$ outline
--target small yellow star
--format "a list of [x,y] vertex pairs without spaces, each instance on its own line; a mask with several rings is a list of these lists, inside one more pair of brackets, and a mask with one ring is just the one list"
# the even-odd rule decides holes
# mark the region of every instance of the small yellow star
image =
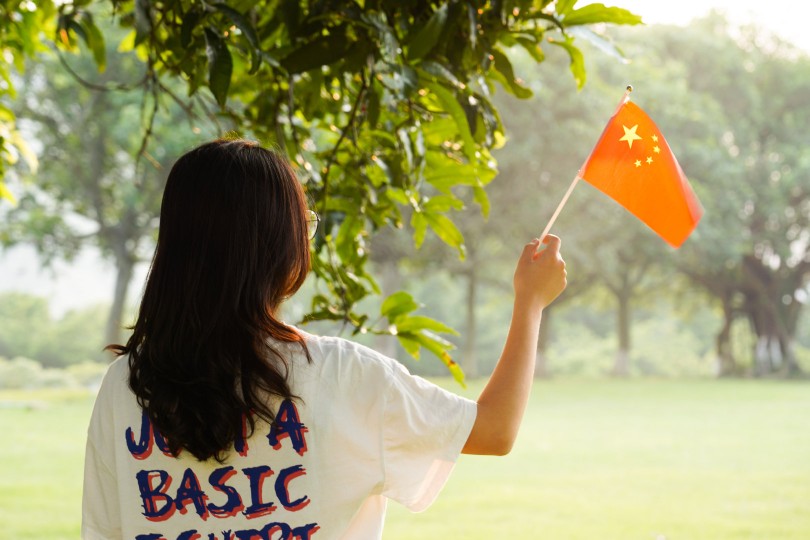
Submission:
[[646,160],[647,165],[648,164],[651,164],[653,162],[653,158],[650,156],[648,156]]
[[660,148],[659,146],[655,146],[653,149],[654,152],[656,153],[660,153]]
[[629,148],[632,148],[632,144],[634,140],[640,140],[643,138],[636,134],[637,127],[638,129],[638,123],[631,128],[629,128],[623,125],[624,132],[624,136],[619,139],[619,141],[624,141],[628,142]]
[[641,165],[641,161],[639,160],[637,160],[634,162],[636,167],[640,167]]
[[653,134],[651,138],[652,138],[653,142],[658,142],[658,138],[657,135]]

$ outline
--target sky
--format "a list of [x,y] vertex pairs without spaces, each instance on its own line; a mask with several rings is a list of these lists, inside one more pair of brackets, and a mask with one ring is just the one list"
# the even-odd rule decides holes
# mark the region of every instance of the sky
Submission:
[[[807,22],[810,15],[810,3],[797,0],[767,0],[763,1],[749,0],[600,0],[602,4],[620,6],[642,16],[643,22],[647,24],[672,24],[683,25],[713,9],[724,11],[733,22],[740,24],[755,22],[759,25],[767,28],[806,51],[810,52],[810,29]],[[592,2],[580,2],[579,5]]]
[[[0,291],[17,290],[48,297],[54,316],[60,316],[70,309],[97,303],[108,303],[111,297],[115,275],[111,263],[104,261],[94,250],[86,250],[71,264],[57,262],[51,270],[41,270],[35,251],[31,247],[22,246],[0,253]],[[741,24],[754,21],[758,24],[778,34],[810,53],[810,29],[806,22],[810,17],[810,4],[796,0],[771,0],[765,1],[743,0],[600,0],[607,5],[618,5],[641,15],[644,22],[648,24],[662,23],[683,25],[713,9],[723,10],[733,22]],[[146,268],[142,265],[134,277],[130,291],[130,300],[138,295],[146,275]],[[591,2],[581,1],[580,6]]]

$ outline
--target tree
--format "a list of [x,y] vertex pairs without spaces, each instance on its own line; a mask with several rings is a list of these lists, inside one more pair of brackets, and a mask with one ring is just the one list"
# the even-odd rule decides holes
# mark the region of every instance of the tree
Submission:
[[637,61],[623,70],[605,74],[615,85],[633,78],[645,80],[645,108],[659,122],[708,212],[694,234],[672,262],[717,302],[722,321],[715,340],[720,374],[736,375],[741,370],[731,352],[731,326],[738,317],[746,317],[757,340],[752,354],[755,374],[796,373],[799,369],[793,350],[799,317],[803,308],[801,297],[810,277],[810,170],[807,146],[798,142],[810,138],[810,59],[782,41],[755,28],[740,28],[734,38],[729,23],[716,13],[685,27],[653,27],[622,35],[627,55]]
[[0,297],[0,357],[11,359],[18,357],[34,360],[46,367],[64,367],[83,362],[90,361],[96,356],[103,345],[101,332],[104,325],[105,306],[92,306],[67,313],[56,319],[51,316],[47,299],[22,293],[2,293]]
[[57,258],[71,259],[85,244],[95,245],[115,264],[116,278],[104,339],[106,343],[121,343],[121,331],[128,290],[136,263],[148,259],[158,218],[161,195],[171,160],[201,137],[194,134],[192,124],[185,130],[176,130],[188,118],[176,103],[164,103],[164,115],[149,121],[147,137],[138,127],[143,108],[154,110],[161,96],[144,95],[140,87],[110,89],[117,82],[142,76],[132,55],[118,55],[112,47],[106,54],[114,60],[103,74],[93,77],[93,83],[77,78],[96,70],[88,58],[68,63],[67,59],[46,58],[28,68],[20,85],[22,92],[14,107],[28,131],[41,147],[39,169],[22,196],[18,207],[9,212],[5,226],[4,244],[27,242],[35,245],[47,263]]
[[[760,375],[778,372],[795,375],[800,370],[793,350],[802,305],[801,296],[810,279],[810,152],[801,142],[810,138],[810,59],[779,39],[754,28],[742,28],[737,39],[730,37],[728,22],[716,14],[694,23],[685,31],[662,30],[656,39],[663,51],[678,50],[689,95],[701,104],[709,97],[720,112],[718,124],[692,121],[685,124],[695,142],[684,160],[703,182],[705,196],[716,208],[717,219],[710,219],[702,228],[700,240],[687,246],[701,265],[691,268],[690,276],[718,298],[726,318],[718,336],[718,353],[725,369],[735,369],[729,354],[728,338],[731,320],[738,315],[746,316],[755,335],[754,372]],[[700,146],[700,131],[713,133],[716,137]]]
[[[367,328],[368,316],[356,313],[357,302],[379,288],[367,269],[367,237],[385,226],[403,227],[403,209],[408,209],[415,242],[420,245],[429,230],[464,255],[463,237],[448,216],[457,205],[453,188],[462,185],[478,204],[486,205],[485,185],[496,167],[490,151],[504,139],[499,115],[491,100],[495,82],[520,98],[531,94],[514,72],[507,48],[520,46],[541,62],[545,43],[564,48],[570,55],[572,72],[580,85],[585,81],[582,57],[567,29],[600,23],[637,24],[641,19],[622,9],[593,4],[576,9],[575,1],[469,1],[441,2],[380,0],[360,3],[337,1],[302,2],[246,1],[207,4],[189,0],[170,2],[113,0],[111,15],[98,11],[100,3],[86,0],[69,4],[39,3],[34,25],[21,26],[11,17],[3,19],[30,43],[38,41],[40,29],[55,29],[56,46],[75,50],[82,41],[103,67],[105,38],[94,19],[109,15],[131,31],[119,48],[133,48],[146,66],[145,86],[186,105],[189,99],[233,122],[238,130],[277,144],[293,156],[325,226],[314,247],[313,272],[326,283],[328,294],[315,295],[309,320],[328,319],[346,321],[360,331],[387,331],[394,327],[401,342],[412,355],[425,346],[453,368],[447,342],[430,332],[446,328],[424,317],[411,316],[414,304],[408,295],[394,294],[382,306],[386,329]],[[173,92],[166,80],[182,80],[188,91],[188,100]],[[12,13],[29,13],[30,2],[11,4]],[[7,38],[2,45],[30,55],[29,51]]]

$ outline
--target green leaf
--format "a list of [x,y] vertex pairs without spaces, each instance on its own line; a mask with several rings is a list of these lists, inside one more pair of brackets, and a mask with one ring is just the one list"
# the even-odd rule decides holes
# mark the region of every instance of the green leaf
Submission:
[[291,41],[297,36],[302,16],[300,2],[296,1],[282,1],[279,6],[284,28],[286,28]]
[[480,205],[482,214],[484,218],[488,218],[490,213],[491,205],[487,194],[485,189],[479,186],[474,186],[473,191],[474,201]]
[[454,348],[453,344],[434,334],[428,331],[423,331],[417,334],[410,334],[407,336],[415,341],[438,357],[446,366],[455,380],[463,387],[465,387],[464,374],[461,368],[452,358],[448,351]]
[[411,333],[423,330],[429,330],[437,332],[447,333],[458,336],[458,332],[443,323],[429,317],[420,315],[415,315],[406,317],[396,323],[397,331],[405,333]]
[[518,44],[524,48],[537,63],[541,63],[545,60],[545,56],[538,42],[532,39],[525,37],[517,37],[516,40]]
[[329,65],[343,58],[349,49],[351,43],[347,38],[344,28],[336,28],[328,35],[319,37],[292,51],[280,61],[281,66],[289,73],[294,74],[305,72],[325,65]]
[[617,7],[607,7],[603,4],[599,3],[587,4],[581,8],[570,11],[561,19],[565,26],[586,25],[598,23],[626,24],[631,25],[642,24],[642,18],[626,9]]
[[402,335],[397,335],[398,340],[407,353],[411,355],[415,359],[419,359],[421,346],[419,342],[411,337]]
[[22,157],[32,174],[36,174],[39,167],[39,162],[36,154],[25,139],[19,130],[13,128],[9,133],[9,142],[15,146],[18,152]]
[[9,191],[5,184],[0,180],[0,199],[4,199],[10,202],[11,205],[15,206],[17,205],[17,201],[13,194]]
[[423,204],[423,211],[430,212],[437,213],[435,212],[445,213],[451,210],[461,210],[465,207],[463,201],[451,194],[445,194],[432,197]]
[[465,249],[463,243],[464,239],[462,234],[453,222],[447,216],[440,214],[425,213],[424,216],[431,228],[437,235],[441,239],[447,244],[458,249],[460,258],[463,260],[465,257]]
[[443,354],[440,358],[447,367],[450,373],[453,378],[462,388],[466,388],[465,375],[462,369],[458,363],[456,363],[448,353]]
[[58,17],[58,30],[59,42],[69,50],[73,50],[76,46],[76,42],[72,33],[78,34],[84,41],[84,30],[81,26],[75,19],[75,13],[63,14]]
[[407,205],[410,202],[407,194],[401,188],[389,187],[385,192],[390,200],[397,202],[403,205]]
[[357,248],[358,250],[358,237],[364,229],[364,220],[355,205],[353,213],[347,215],[345,220],[341,224],[335,241],[336,251],[342,261],[346,262],[354,260],[358,258]]
[[376,89],[376,87],[372,87],[367,95],[366,119],[369,127],[373,129],[377,126],[381,111],[380,94]]
[[184,14],[180,34],[180,43],[182,47],[186,48],[191,44],[193,31],[197,26],[203,16],[203,13],[197,10],[193,10]]
[[13,111],[4,104],[0,103],[0,122],[15,123],[15,116]]
[[411,225],[414,229],[414,233],[413,235],[415,247],[418,248],[423,244],[426,234],[428,224],[427,220],[422,212],[413,212],[411,219]]
[[477,11],[475,6],[471,3],[467,3],[468,25],[468,29],[470,41],[470,46],[473,50],[477,47],[478,30]]
[[419,304],[417,304],[410,294],[404,291],[399,291],[386,298],[381,307],[381,314],[386,317],[392,322],[399,316],[413,311],[419,308]]
[[497,49],[492,48],[491,54],[494,58],[493,66],[496,72],[503,77],[498,77],[506,90],[521,99],[527,99],[533,95],[532,91],[528,88],[522,85],[520,81],[515,76],[511,62],[505,54]]
[[438,62],[427,60],[421,63],[417,71],[423,78],[426,74],[438,79],[440,79],[450,83],[453,86],[459,89],[464,89],[465,85],[459,81],[457,77],[445,66]]
[[574,77],[578,89],[582,89],[586,81],[586,74],[583,54],[578,48],[571,43],[570,38],[565,41],[561,41],[549,38],[549,42],[554,45],[564,48],[568,52],[570,59],[570,70]]
[[555,7],[556,14],[563,16],[568,14],[573,8],[577,1],[578,0],[557,0]]
[[328,320],[337,321],[343,320],[344,316],[340,313],[334,311],[328,310],[319,310],[317,311],[313,311],[309,313],[304,316],[303,321],[305,323]]
[[387,88],[394,91],[398,94],[397,98],[405,98],[411,95],[417,88],[419,79],[415,70],[409,66],[405,65],[395,65],[390,67],[387,71],[382,73],[382,81]]
[[117,51],[122,53],[132,51],[135,47],[136,31],[131,31],[122,38],[117,49]]
[[142,43],[150,34],[152,30],[152,22],[150,10],[150,0],[135,0],[134,11],[136,38],[135,36],[135,44],[136,46]]
[[[377,36],[374,40],[376,43],[376,49],[379,53],[384,61],[390,64],[400,63],[401,48],[394,30],[389,26],[387,18],[383,12],[375,11],[369,11],[361,15],[361,20],[375,29]],[[366,58],[363,58],[363,63],[365,63]]]
[[413,169],[414,165],[413,145],[407,129],[404,128],[397,131],[397,133],[400,143],[399,149],[404,154],[405,162],[409,170]]
[[241,13],[224,3],[217,3],[212,6],[227,16],[246,38],[250,46],[251,67],[249,73],[255,73],[261,65],[261,59],[260,50],[261,48],[258,36],[255,29],[249,20]]
[[407,57],[411,61],[420,59],[427,55],[434,47],[438,42],[447,18],[449,4],[445,3],[433,13],[427,23],[415,34],[408,40],[408,50]]
[[93,55],[94,59],[99,71],[102,72],[106,69],[106,49],[104,37],[99,29],[94,22],[92,15],[88,12],[82,12],[78,18],[78,23],[83,30],[82,37]]
[[449,113],[456,125],[463,144],[463,149],[464,153],[470,161],[475,161],[476,146],[466,114],[463,108],[459,103],[453,93],[438,83],[424,81],[424,86],[430,90],[439,100],[445,111]]
[[444,193],[450,193],[450,188],[456,185],[463,185],[476,186],[488,184],[496,175],[497,171],[486,167],[482,167],[471,164],[467,164],[435,165],[430,163],[425,173],[425,180]]
[[233,68],[233,63],[231,55],[226,43],[211,27],[205,27],[206,48],[206,52],[208,59],[208,85],[219,105],[224,106],[227,100],[228,92],[230,85]]

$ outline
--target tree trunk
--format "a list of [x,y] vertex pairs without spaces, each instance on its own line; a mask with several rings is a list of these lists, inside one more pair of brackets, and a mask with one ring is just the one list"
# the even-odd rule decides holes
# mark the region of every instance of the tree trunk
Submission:
[[476,311],[478,280],[475,264],[471,264],[467,273],[466,308],[466,316],[465,335],[461,361],[461,365],[466,377],[471,379],[479,376],[476,335],[477,337],[477,322]]
[[731,330],[733,322],[733,310],[730,295],[725,295],[722,299],[722,303],[724,316],[723,325],[716,337],[717,368],[716,373],[718,377],[726,377],[736,375],[738,371],[736,361],[733,355],[731,344]]
[[746,308],[749,319],[756,337],[753,354],[754,365],[753,374],[758,377],[774,375],[793,376],[801,374],[801,369],[795,356],[794,344],[795,340],[795,328],[793,335],[780,318],[785,315],[780,312],[782,305],[774,305],[777,301],[762,295],[757,295],[747,303]]
[[810,266],[800,265],[791,269],[784,266],[775,271],[753,256],[747,256],[744,260],[744,266],[746,282],[745,293],[746,297],[745,310],[757,338],[753,352],[754,362],[753,375],[758,376],[780,375],[789,377],[802,374],[795,355],[794,345],[801,305],[795,298],[795,291],[801,288]]
[[105,344],[120,344],[122,335],[123,315],[126,304],[127,294],[128,288],[132,278],[135,264],[134,258],[126,252],[116,257],[116,265],[117,271],[114,292],[113,302],[109,312],[106,328],[105,337]]
[[785,361],[785,374],[789,377],[796,377],[802,375],[803,371],[798,363],[795,353],[795,340],[792,336],[782,344]]
[[552,316],[552,306],[548,306],[543,311],[542,319],[538,341],[536,361],[534,374],[535,378],[549,378],[551,374],[548,365],[548,348],[551,334]]
[[617,321],[618,341],[618,348],[612,373],[613,376],[620,377],[626,377],[629,373],[629,359],[631,343],[630,326],[630,295],[623,292],[617,295],[618,305],[618,317]]

